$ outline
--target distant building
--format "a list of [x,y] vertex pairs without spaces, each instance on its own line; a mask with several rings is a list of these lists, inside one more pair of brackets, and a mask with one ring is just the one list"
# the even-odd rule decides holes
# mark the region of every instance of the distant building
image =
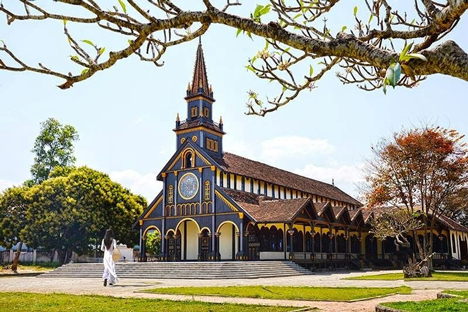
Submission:
[[[176,136],[176,151],[156,178],[163,183],[163,188],[140,217],[134,227],[140,230],[140,261],[147,261],[144,242],[148,231],[156,231],[162,236],[161,253],[157,258],[162,261],[178,261],[291,259],[321,265],[346,265],[350,262],[365,259],[371,262],[389,261],[396,249],[393,241],[378,242],[369,232],[368,221],[374,214],[362,208],[361,203],[335,186],[302,176],[233,154],[224,152],[223,139],[225,134],[222,118],[217,123],[213,121],[214,94],[208,79],[201,41],[198,46],[192,82],[188,86],[185,99],[187,103],[186,112],[187,118],[182,122],[177,114],[174,132]],[[467,259],[467,229],[450,219],[442,218],[434,230],[437,238],[434,251],[439,252],[435,259]]]

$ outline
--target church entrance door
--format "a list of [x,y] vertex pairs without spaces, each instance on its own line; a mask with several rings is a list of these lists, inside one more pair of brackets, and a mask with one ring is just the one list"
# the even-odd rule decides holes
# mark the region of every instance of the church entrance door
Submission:
[[259,260],[260,244],[260,242],[258,236],[258,231],[252,230],[249,231],[248,240],[248,259],[251,260]]
[[181,234],[181,245],[182,251],[181,260],[198,260],[198,237],[199,229],[198,225],[195,221],[191,220],[185,220],[180,223],[178,228]]
[[235,260],[235,256],[238,249],[236,242],[236,229],[237,229],[235,225],[229,222],[222,224],[218,230],[221,235],[219,237],[219,252],[222,260]]
[[209,233],[207,229],[204,229],[201,234],[200,237],[200,253],[199,260],[203,261],[207,261],[209,257],[209,254],[211,250],[211,239]]
[[169,261],[179,261],[181,257],[181,245],[180,232],[179,230],[175,236],[173,232],[172,232],[168,235],[169,237],[167,242],[168,244],[168,257]]

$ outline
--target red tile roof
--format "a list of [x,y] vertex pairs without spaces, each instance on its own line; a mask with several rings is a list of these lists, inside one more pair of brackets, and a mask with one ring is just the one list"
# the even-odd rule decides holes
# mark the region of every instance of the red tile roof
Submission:
[[291,222],[294,218],[305,206],[310,200],[310,198],[284,199],[281,200],[277,199],[268,198],[245,192],[236,191],[229,189],[222,189],[251,216],[253,217],[256,222]]
[[225,172],[237,174],[243,176],[252,178],[307,193],[328,198],[328,199],[342,201],[359,207],[363,205],[358,201],[333,185],[315,180],[277,168],[271,166],[263,163],[252,160],[230,153],[224,153],[223,159],[215,159],[222,167]]
[[355,219],[360,215],[362,216],[362,209],[356,209],[354,210],[350,210],[348,211],[352,222],[356,220]]
[[463,232],[468,233],[468,228],[460,224],[452,219],[445,216],[441,215],[438,219],[442,224],[446,226],[450,229],[452,230],[459,231]]
[[[439,215],[436,219],[438,221],[443,225],[452,230],[468,233],[468,228],[460,224],[456,221],[448,217],[443,215]],[[371,208],[371,209],[366,207],[367,208],[364,208],[363,212],[365,211],[374,213],[374,218],[377,218],[387,210],[395,208],[396,207],[375,207]],[[415,208],[416,210],[420,210],[420,206],[416,206]],[[401,208],[404,209],[406,208]]]

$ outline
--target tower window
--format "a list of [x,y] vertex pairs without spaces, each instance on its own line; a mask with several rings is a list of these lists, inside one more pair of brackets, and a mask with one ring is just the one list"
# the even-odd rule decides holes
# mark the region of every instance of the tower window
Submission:
[[206,148],[209,150],[213,151],[218,152],[218,141],[211,139],[207,138],[206,143]]
[[211,182],[207,181],[205,183],[205,188],[204,197],[205,201],[209,201],[210,199],[210,183]]
[[169,185],[168,192],[168,204],[172,204],[173,202],[173,185]]
[[210,108],[206,107],[204,109],[204,115],[205,117],[209,117],[209,109]]
[[191,108],[191,117],[197,117],[198,115],[198,108],[195,106]]
[[194,167],[195,164],[192,152],[193,151],[189,150],[184,154],[183,161],[183,168],[189,168]]

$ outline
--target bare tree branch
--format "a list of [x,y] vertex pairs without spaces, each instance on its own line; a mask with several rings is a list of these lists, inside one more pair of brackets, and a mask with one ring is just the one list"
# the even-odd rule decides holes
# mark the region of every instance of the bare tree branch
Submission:
[[[443,74],[468,81],[468,54],[453,41],[440,42],[442,38],[452,31],[468,8],[468,0],[450,0],[440,3],[429,0],[414,0],[414,12],[401,11],[391,6],[388,0],[371,1],[361,0],[361,8],[371,13],[368,21],[362,20],[356,8],[354,15],[355,24],[353,29],[344,28],[335,36],[327,25],[327,16],[340,9],[341,0],[298,0],[294,1],[270,0],[268,5],[257,5],[249,18],[227,13],[230,7],[242,5],[238,0],[228,0],[218,8],[209,0],[198,0],[204,9],[200,11],[187,10],[169,0],[151,0],[143,1],[123,0],[111,10],[103,9],[93,0],[57,0],[61,5],[50,4],[51,8],[61,9],[65,6],[80,8],[86,15],[61,14],[44,9],[40,2],[29,0],[19,0],[23,6],[18,13],[10,1],[7,6],[0,2],[0,14],[6,15],[7,23],[49,20],[62,20],[75,25],[84,24],[93,24],[103,30],[130,37],[128,46],[120,50],[110,51],[104,55],[102,48],[92,44],[97,53],[91,57],[81,46],[82,42],[72,39],[65,26],[65,34],[77,56],[70,58],[72,62],[86,68],[78,75],[60,73],[42,65],[37,67],[28,65],[5,46],[0,50],[6,58],[0,58],[0,69],[11,71],[31,71],[66,79],[59,87],[65,89],[91,77],[99,71],[108,69],[118,62],[134,54],[142,60],[161,66],[165,63],[161,60],[169,47],[193,40],[208,31],[211,25],[217,24],[238,29],[238,33],[263,37],[270,43],[271,48],[264,51],[261,66],[252,59],[249,65],[258,78],[275,81],[281,90],[276,97],[268,97],[264,103],[256,92],[249,92],[248,114],[263,116],[289,103],[303,91],[314,89],[323,75],[338,64],[342,70],[337,75],[341,83],[352,83],[364,90],[370,91],[385,87],[387,69],[397,63],[402,65],[402,73],[395,85],[411,88],[422,82],[427,75]],[[419,53],[417,57],[401,60],[400,53],[410,44],[414,44],[408,54]],[[304,74],[309,68],[318,74]],[[194,33],[189,30],[194,24],[198,27]],[[410,21],[407,16],[417,16]]]

